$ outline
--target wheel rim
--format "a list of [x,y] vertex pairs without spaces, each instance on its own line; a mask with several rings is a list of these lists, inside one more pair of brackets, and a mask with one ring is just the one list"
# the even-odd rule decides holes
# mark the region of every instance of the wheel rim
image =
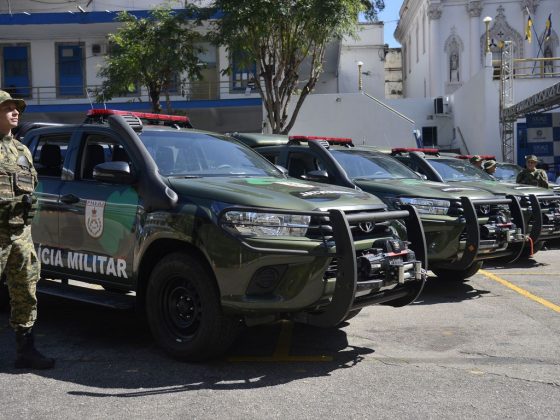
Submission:
[[200,297],[196,288],[189,280],[178,277],[170,279],[167,286],[163,291],[162,300],[162,309],[165,325],[170,332],[178,338],[187,339],[196,333],[200,325],[202,314],[202,306]]

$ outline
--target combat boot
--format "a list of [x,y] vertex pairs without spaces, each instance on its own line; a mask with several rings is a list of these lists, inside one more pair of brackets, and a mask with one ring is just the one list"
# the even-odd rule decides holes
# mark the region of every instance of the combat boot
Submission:
[[34,345],[34,337],[30,328],[16,331],[17,356],[15,362],[15,367],[18,368],[43,369],[49,369],[54,367],[55,361],[54,359],[43,356],[39,351],[37,351]]

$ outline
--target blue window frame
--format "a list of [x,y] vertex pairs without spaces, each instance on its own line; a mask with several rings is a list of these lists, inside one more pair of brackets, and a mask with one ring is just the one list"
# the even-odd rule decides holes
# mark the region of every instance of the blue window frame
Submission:
[[254,79],[256,74],[256,63],[247,64],[243,57],[242,53],[234,53],[232,57],[232,90],[245,90],[248,86]]
[[59,96],[83,97],[85,95],[84,84],[84,44],[57,44],[56,52],[57,56],[58,95]]
[[10,92],[15,97],[23,97],[27,98],[31,96],[29,65],[29,49],[28,45],[22,45],[18,46],[2,46],[2,58],[3,56],[2,70],[3,78],[2,85],[5,90]]

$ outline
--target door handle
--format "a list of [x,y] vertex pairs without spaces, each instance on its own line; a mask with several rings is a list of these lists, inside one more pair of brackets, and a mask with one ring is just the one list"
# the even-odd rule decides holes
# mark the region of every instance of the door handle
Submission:
[[80,198],[77,196],[73,194],[66,194],[61,197],[61,202],[67,204],[74,204],[80,201]]

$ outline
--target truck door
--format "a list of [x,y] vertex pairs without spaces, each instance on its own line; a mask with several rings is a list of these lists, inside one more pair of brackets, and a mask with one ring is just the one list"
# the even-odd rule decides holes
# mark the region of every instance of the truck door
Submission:
[[[39,182],[34,193],[38,200],[38,210],[32,224],[32,234],[36,247],[55,248],[59,247],[59,223],[60,203],[59,198],[62,181],[62,175],[63,163],[70,143],[71,133],[62,133],[58,132],[42,134],[33,138],[28,146],[32,154],[34,166],[37,170]],[[45,269],[50,265],[51,253],[39,254],[39,258]]]
[[60,245],[65,248],[66,267],[74,278],[84,277],[90,279],[95,279],[104,284],[132,284],[133,259],[138,230],[140,214],[139,198],[135,186],[100,182],[93,179],[93,170],[96,165],[110,161],[123,161],[128,162],[134,172],[134,164],[129,158],[129,154],[116,136],[108,132],[83,131],[79,137],[75,156],[72,163],[74,170],[73,179],[63,183],[60,190],[61,212],[59,223]]

